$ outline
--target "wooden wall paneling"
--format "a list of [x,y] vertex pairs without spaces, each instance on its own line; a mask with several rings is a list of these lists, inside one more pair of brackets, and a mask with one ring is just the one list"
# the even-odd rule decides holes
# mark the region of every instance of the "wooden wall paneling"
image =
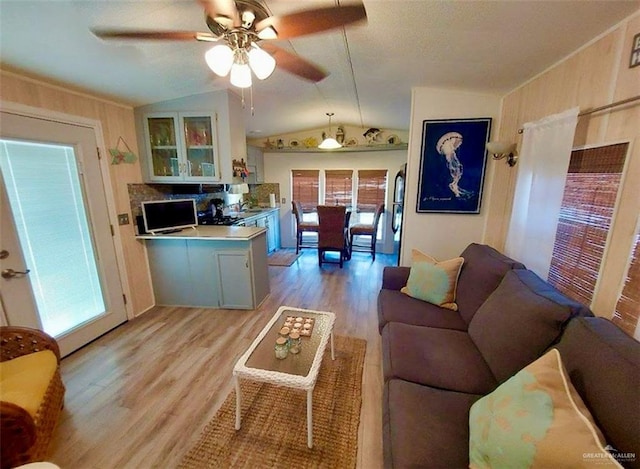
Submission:
[[629,20],[624,31],[624,41],[621,55],[620,64],[614,96],[614,101],[616,101],[640,95],[640,65],[629,69],[629,63],[632,46],[633,36],[640,33],[640,14],[638,14]]
[[[593,309],[598,314],[609,317],[615,308],[622,285],[626,277],[627,262],[633,245],[638,218],[640,214],[640,159],[640,101],[613,109],[607,113],[607,126],[604,142],[629,141],[630,147],[625,175],[621,185],[617,213],[613,222],[612,233],[602,270],[605,274],[598,286],[598,294],[594,300]],[[629,69],[629,60],[633,35],[640,33],[640,15],[636,15],[621,30],[623,47],[620,53],[619,66],[612,101],[616,101],[640,95],[640,66]]]
[[[488,211],[486,225],[483,242],[490,245],[499,250],[503,250],[510,217],[514,188],[517,171],[517,167],[511,168],[502,161],[489,161],[495,168],[494,172],[493,183],[486,206]],[[499,133],[495,133],[495,139],[503,141],[516,141],[518,150],[521,148],[521,136],[517,133],[521,125],[520,117],[518,112],[511,112],[505,115],[505,109],[517,109],[521,102],[519,98],[521,90],[518,90],[502,99],[502,114],[499,125]]]
[[[628,65],[632,39],[640,30],[640,14],[636,14],[618,27],[530,82],[515,90],[503,98],[500,139],[509,140],[513,127],[578,105],[583,110],[603,105],[640,94],[640,66],[629,70]],[[581,117],[578,122],[574,146],[581,146],[631,141],[631,148],[609,243],[602,269],[603,274],[592,305],[595,313],[607,317],[611,316],[625,275],[628,258],[640,210],[640,194],[637,189],[640,185],[640,105],[635,104]],[[510,217],[516,172],[506,175],[504,168],[498,168],[490,203],[492,210],[488,224],[487,241],[499,248],[503,247]],[[518,142],[520,149],[521,139],[519,135]]]
[[[108,101],[98,97],[93,97],[82,93],[66,90],[56,85],[9,71],[0,70],[0,99],[39,108],[97,120],[101,122],[106,153],[105,158],[109,158],[108,149],[116,146],[119,135],[125,139],[133,152],[140,156],[137,146],[136,133],[134,122],[133,110],[130,106]],[[133,224],[120,226],[120,237],[125,260],[125,269],[127,274],[133,313],[138,314],[153,306],[153,293],[150,283],[144,247],[134,239]],[[127,187],[127,183],[142,182],[139,161],[134,164],[110,165],[110,176],[117,213],[130,212]]]

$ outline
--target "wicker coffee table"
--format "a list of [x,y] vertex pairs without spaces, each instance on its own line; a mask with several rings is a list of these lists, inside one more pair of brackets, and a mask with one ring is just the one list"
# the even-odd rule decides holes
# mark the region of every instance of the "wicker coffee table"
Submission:
[[[307,444],[310,449],[313,445],[313,439],[312,396],[325,349],[329,340],[331,344],[331,356],[334,361],[333,335],[332,333],[335,320],[335,313],[300,309],[287,306],[281,306],[270,321],[262,330],[246,352],[240,357],[233,370],[233,374],[236,396],[236,416],[235,429],[239,430],[241,426],[241,398],[240,379],[249,379],[307,391]],[[285,359],[276,358],[274,348],[278,333],[288,316],[311,318],[314,320],[314,326],[310,337],[303,337],[300,353],[294,355],[289,353]]]

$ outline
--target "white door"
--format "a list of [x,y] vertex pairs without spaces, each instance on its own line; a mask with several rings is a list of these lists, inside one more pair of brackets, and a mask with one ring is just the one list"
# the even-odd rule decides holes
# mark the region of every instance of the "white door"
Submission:
[[8,325],[36,327],[56,337],[64,356],[127,320],[97,149],[94,128],[1,112],[0,144],[0,298]]

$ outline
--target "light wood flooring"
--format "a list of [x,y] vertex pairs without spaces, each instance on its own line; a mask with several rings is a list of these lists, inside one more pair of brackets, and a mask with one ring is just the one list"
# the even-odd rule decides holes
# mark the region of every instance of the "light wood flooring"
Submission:
[[383,267],[396,263],[393,256],[379,254],[373,263],[369,254],[356,252],[341,270],[336,264],[318,267],[316,250],[309,249],[290,267],[269,267],[271,294],[257,310],[249,311],[169,307],[157,307],[105,335],[62,361],[62,374],[67,390],[62,418],[55,433],[50,460],[65,469],[148,468],[169,468],[177,466],[183,455],[196,442],[203,427],[214,415],[232,388],[231,372],[236,360],[247,348],[259,331],[281,305],[336,312],[335,333],[367,339],[358,451],[358,468],[371,469],[382,468],[382,414],[381,405],[382,383],[380,339],[377,328],[377,298]]

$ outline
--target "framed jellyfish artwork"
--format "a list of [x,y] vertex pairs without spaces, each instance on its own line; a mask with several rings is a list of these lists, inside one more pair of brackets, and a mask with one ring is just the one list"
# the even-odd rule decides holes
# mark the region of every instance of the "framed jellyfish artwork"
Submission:
[[459,213],[476,214],[480,213],[487,156],[485,145],[489,141],[492,118],[472,118],[470,119],[458,119],[424,120],[423,125],[421,156],[417,206],[415,210],[419,213]]

